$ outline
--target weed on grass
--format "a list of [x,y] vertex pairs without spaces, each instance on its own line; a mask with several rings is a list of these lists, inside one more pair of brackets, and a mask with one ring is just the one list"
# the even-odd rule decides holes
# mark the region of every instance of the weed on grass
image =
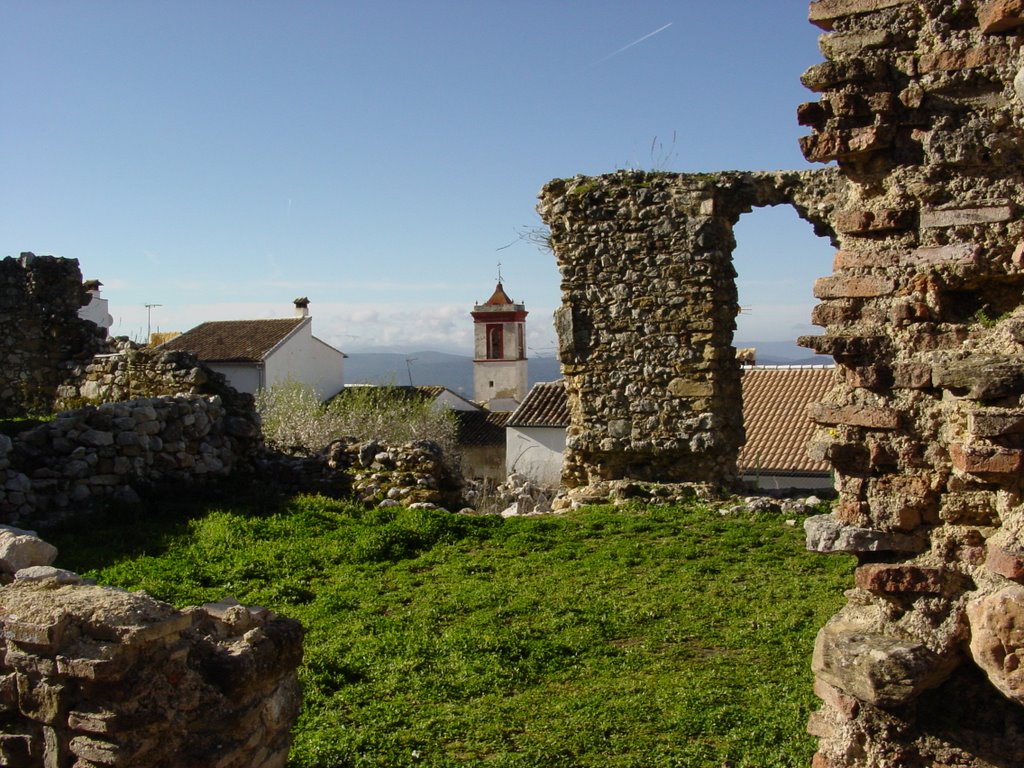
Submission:
[[840,606],[853,569],[853,558],[812,555],[804,550],[802,532],[771,516],[726,516],[701,507],[593,507],[558,516],[507,519],[463,516],[435,510],[371,509],[312,496],[300,496],[254,512],[243,503],[160,517],[165,523],[149,526],[114,520],[54,537],[63,554],[60,562],[104,583],[145,591],[180,607],[230,596],[297,618],[308,630],[301,676],[305,699],[289,764],[294,768],[358,766],[615,766],[722,766],[771,768],[808,765],[815,746],[803,729],[814,705],[809,660],[815,632]]

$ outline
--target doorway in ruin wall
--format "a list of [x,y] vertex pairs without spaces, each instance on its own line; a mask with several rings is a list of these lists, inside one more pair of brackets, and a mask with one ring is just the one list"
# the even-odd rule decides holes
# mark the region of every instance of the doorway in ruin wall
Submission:
[[797,337],[823,334],[823,329],[812,324],[813,280],[830,272],[832,247],[828,239],[815,235],[811,226],[789,205],[782,204],[772,207],[760,207],[742,215],[732,229],[736,245],[732,253],[740,309],[733,341],[742,364],[742,390],[745,440],[737,460],[739,478],[746,488],[769,494],[833,494],[834,478],[828,462],[807,454],[816,428],[807,415],[807,405],[823,399],[834,383],[833,360],[797,345]]

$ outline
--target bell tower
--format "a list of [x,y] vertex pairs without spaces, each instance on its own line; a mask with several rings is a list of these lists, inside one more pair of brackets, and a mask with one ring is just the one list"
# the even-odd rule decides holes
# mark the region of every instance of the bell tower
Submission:
[[493,294],[485,303],[475,305],[472,314],[474,325],[474,400],[484,404],[496,411],[513,410],[526,396],[528,389],[526,346],[525,341],[525,320],[528,313],[522,303],[517,304],[504,292],[499,271],[499,279]]

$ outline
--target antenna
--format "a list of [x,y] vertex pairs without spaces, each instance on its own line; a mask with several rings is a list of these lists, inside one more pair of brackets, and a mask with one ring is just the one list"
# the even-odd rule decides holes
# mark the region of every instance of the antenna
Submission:
[[162,304],[148,303],[143,305],[147,308],[147,329],[146,342],[147,346],[150,342],[151,336],[151,312],[152,308],[157,307],[162,307]]
[[419,358],[411,357],[406,357],[405,360],[407,366],[407,370],[409,382],[410,387],[414,386],[411,371],[411,363],[417,360]]
[[501,269],[502,264],[499,260],[497,263],[497,282],[499,283],[503,283]]

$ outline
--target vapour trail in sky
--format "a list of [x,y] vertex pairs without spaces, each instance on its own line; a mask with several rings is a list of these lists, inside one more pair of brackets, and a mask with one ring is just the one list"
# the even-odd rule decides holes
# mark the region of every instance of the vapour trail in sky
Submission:
[[669,22],[661,27],[649,33],[595,62],[595,65],[602,63],[645,41],[672,26],[673,22]]

